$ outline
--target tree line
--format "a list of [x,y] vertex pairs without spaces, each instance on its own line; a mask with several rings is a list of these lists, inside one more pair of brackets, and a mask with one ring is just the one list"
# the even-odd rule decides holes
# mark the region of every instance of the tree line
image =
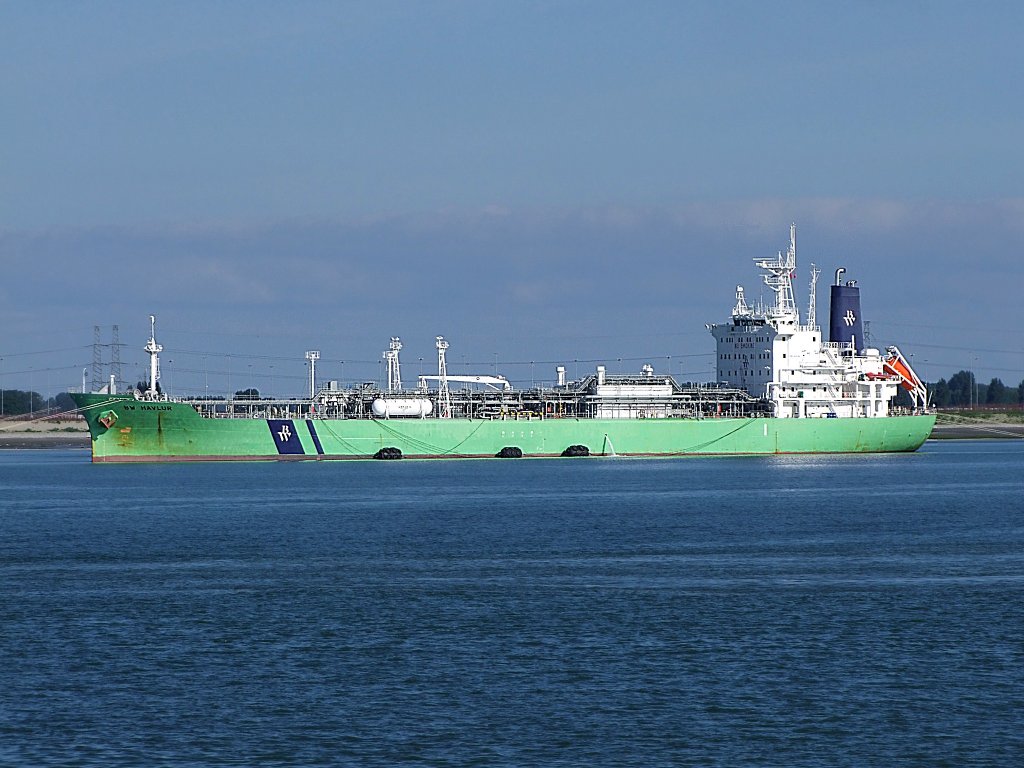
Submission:
[[7,389],[3,389],[0,401],[0,416],[15,416],[28,414],[49,412],[58,413],[74,410],[76,406],[68,393],[63,392],[49,398],[44,398],[39,392]]
[[[77,407],[68,392],[62,392],[52,397],[45,398],[38,392],[13,389],[3,389],[0,399],[0,416],[19,416],[31,414],[45,414],[54,415],[74,411]],[[235,400],[258,400],[260,396],[259,390],[254,388],[235,391]],[[224,401],[224,396],[211,396],[203,399]],[[140,383],[138,387],[139,391],[144,391],[148,385]]]
[[1024,405],[1024,379],[1016,387],[1006,385],[998,378],[994,378],[988,383],[978,382],[970,371],[962,370],[947,379],[942,379],[927,385],[930,393],[931,404],[937,407],[968,407],[972,405]]

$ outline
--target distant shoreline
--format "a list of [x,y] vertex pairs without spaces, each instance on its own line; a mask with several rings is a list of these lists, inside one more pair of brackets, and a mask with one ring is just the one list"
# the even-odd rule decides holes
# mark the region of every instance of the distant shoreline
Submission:
[[60,420],[62,421],[0,419],[0,449],[45,448],[90,448],[90,436],[83,420]]
[[982,424],[936,424],[929,439],[1024,439],[1024,424],[1019,423],[992,423],[986,422]]
[[17,432],[5,433],[0,430],[0,449],[33,449],[56,448],[81,448],[86,449],[90,447],[90,437],[88,433],[23,433]]

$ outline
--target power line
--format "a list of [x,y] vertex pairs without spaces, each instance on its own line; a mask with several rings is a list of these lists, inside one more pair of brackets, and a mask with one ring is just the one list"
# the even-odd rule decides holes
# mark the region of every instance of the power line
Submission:
[[1005,348],[997,350],[973,347],[966,347],[930,344],[913,342],[902,345],[907,348],[926,348],[948,350],[974,352],[981,352],[991,354],[1004,354],[1019,355],[1023,351],[1020,349],[1009,349]]
[[92,345],[82,345],[71,347],[47,350],[40,350],[27,352],[13,353],[6,353],[0,354],[0,357],[7,359],[18,357],[22,357],[38,355],[49,354],[72,351],[78,351],[90,348]]
[[0,372],[4,377],[18,375],[24,375],[45,372],[65,371],[72,370],[79,371],[84,367],[88,367],[80,364],[75,365],[71,365],[48,367],[42,367],[11,371],[7,370]]
[[[587,363],[628,362],[660,360],[673,360],[689,358],[712,357],[717,353],[708,352],[706,353],[672,354],[654,354],[626,357],[572,358],[566,357],[548,360],[497,360],[498,365],[552,365],[563,364],[567,362]],[[206,357],[219,357],[242,360],[265,360],[277,362],[299,362],[303,359],[291,355],[287,356],[239,353],[235,352],[206,351],[174,349],[173,354],[177,356],[188,355]],[[380,363],[379,359],[365,360],[338,357],[337,360],[346,364],[355,364],[376,365]],[[480,366],[492,366],[496,362],[492,359],[459,361],[462,364]],[[325,356],[326,361],[334,360],[335,356]]]

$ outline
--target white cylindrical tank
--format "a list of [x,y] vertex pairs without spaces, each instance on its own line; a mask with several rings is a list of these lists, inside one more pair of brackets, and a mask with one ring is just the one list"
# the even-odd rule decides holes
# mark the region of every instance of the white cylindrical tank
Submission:
[[603,365],[599,365],[596,367],[597,385],[604,385],[606,380],[606,367]]
[[424,398],[376,398],[372,403],[371,408],[373,415],[377,417],[423,417],[429,415],[433,409],[433,404],[431,400]]
[[566,380],[566,370],[565,366],[556,366],[556,372],[557,386],[565,386]]

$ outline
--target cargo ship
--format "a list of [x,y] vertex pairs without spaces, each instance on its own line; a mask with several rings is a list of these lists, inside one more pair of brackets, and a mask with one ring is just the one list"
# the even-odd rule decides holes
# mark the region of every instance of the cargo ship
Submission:
[[[316,382],[317,351],[306,352],[310,373],[309,398],[225,400],[173,398],[160,390],[159,344],[152,315],[148,344],[149,378],[147,388],[118,395],[112,384],[103,392],[71,394],[90,427],[93,462],[475,458],[809,454],[915,451],[930,434],[934,424],[925,386],[897,346],[880,350],[866,345],[858,285],[838,269],[831,290],[828,341],[816,321],[815,295],[819,272],[812,263],[808,307],[803,321],[795,301],[796,231],[793,225],[788,249],[771,258],[754,259],[765,285],[774,293],[773,303],[749,305],[742,285],[736,288],[735,303],[728,321],[706,325],[716,343],[716,381],[710,384],[681,382],[645,363],[637,373],[610,373],[603,364],[581,378],[566,380],[566,366],[557,366],[553,383],[519,390],[501,375],[448,375],[446,357],[448,341],[436,336],[437,375],[419,376],[415,387],[405,388],[400,371],[401,338],[393,336],[386,351],[387,383],[342,387],[336,381]],[[902,388],[907,404],[897,408],[893,402]]]

